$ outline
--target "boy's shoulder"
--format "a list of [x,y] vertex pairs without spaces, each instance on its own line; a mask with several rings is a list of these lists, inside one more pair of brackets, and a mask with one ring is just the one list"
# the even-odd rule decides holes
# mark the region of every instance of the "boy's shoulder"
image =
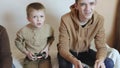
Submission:
[[18,33],[21,32],[28,32],[26,31],[31,30],[30,25],[31,24],[28,24],[24,26],[19,30],[18,29]]
[[49,24],[44,24],[43,29],[44,30],[50,32],[54,32],[54,31],[51,25]]
[[50,25],[46,23],[42,26],[45,28],[51,28],[51,25]]
[[50,25],[46,23],[43,25],[46,27],[50,27]]

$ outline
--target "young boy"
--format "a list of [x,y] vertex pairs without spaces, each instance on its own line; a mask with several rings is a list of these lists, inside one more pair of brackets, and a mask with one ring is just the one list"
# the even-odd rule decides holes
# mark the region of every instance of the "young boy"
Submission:
[[40,3],[34,2],[36,3],[32,3],[28,5],[26,10],[27,14],[27,18],[30,23],[28,24],[17,32],[17,36],[15,40],[15,43],[17,47],[20,51],[26,55],[26,57],[24,61],[24,68],[52,68],[51,65],[50,60],[50,56],[48,55],[48,51],[49,47],[52,43],[54,39],[53,35],[53,31],[51,27],[47,24],[44,23],[45,19],[45,7]]

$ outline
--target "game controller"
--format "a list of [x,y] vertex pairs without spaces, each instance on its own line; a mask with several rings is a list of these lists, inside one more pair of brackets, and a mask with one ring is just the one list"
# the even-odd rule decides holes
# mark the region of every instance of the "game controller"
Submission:
[[[46,53],[44,52],[42,53],[36,53],[32,56],[35,57],[34,60],[40,60],[45,59],[46,55]],[[37,58],[41,56],[43,58]]]
[[46,53],[44,52],[42,53],[35,53],[36,58],[37,57],[42,56],[41,60],[42,59],[45,59],[46,55]]

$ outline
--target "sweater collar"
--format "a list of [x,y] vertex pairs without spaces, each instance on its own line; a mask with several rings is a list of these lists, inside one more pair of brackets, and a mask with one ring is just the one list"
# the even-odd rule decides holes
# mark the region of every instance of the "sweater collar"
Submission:
[[39,30],[43,28],[44,27],[44,23],[43,26],[41,28],[37,28],[30,24],[29,24],[26,26],[33,30]]

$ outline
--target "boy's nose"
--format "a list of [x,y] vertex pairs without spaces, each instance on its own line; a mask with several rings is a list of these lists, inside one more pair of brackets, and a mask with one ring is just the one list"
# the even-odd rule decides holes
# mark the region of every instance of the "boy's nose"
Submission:
[[88,10],[90,10],[90,6],[88,4],[85,9]]
[[40,21],[40,18],[38,18],[37,21]]

